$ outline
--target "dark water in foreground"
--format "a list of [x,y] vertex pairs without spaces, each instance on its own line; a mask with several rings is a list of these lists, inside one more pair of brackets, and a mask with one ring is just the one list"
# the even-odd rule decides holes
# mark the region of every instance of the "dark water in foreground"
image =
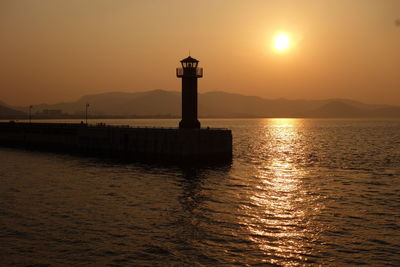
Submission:
[[[234,138],[234,158],[231,166],[191,169],[110,162],[98,159],[0,148],[0,266],[39,264],[66,265],[166,266],[171,265],[206,266],[239,265],[262,266],[269,265],[286,266],[309,265],[339,266],[348,265],[400,266],[400,120],[313,120],[291,119],[255,119],[251,120],[203,120],[203,126],[232,128]],[[176,126],[176,120],[115,120],[109,122],[135,125]]]

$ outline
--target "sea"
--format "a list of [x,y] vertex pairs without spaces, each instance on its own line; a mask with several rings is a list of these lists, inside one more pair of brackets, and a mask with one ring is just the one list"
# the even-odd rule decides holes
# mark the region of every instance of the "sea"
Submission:
[[[232,130],[234,151],[232,162],[224,165],[194,166],[165,165],[128,162],[0,147],[0,266],[400,266],[400,120],[338,119],[285,119],[201,119],[202,127],[228,128]],[[147,127],[177,127],[177,119],[113,119],[109,120],[92,120],[88,122]]]

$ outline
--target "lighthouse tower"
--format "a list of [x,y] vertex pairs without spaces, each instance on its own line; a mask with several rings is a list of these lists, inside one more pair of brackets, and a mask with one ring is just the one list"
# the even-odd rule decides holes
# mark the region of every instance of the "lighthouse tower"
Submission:
[[176,70],[177,77],[182,78],[182,118],[179,124],[179,128],[184,129],[200,129],[200,122],[198,121],[197,108],[197,79],[203,77],[203,69],[198,67],[198,61],[190,56],[180,61],[182,66]]

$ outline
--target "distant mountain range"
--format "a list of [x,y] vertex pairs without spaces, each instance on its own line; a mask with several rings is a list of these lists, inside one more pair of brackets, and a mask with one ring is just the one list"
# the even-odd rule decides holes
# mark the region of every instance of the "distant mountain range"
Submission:
[[0,119],[7,119],[14,118],[18,118],[22,116],[25,116],[25,113],[21,111],[8,107],[7,105],[2,102],[0,102]]
[[[308,100],[266,99],[254,96],[248,96],[217,91],[199,94],[199,117],[304,117],[327,118],[347,118],[380,117],[400,118],[400,106],[378,105],[372,105],[346,99]],[[179,117],[181,110],[181,93],[176,91],[154,90],[150,91],[133,93],[115,92],[87,95],[74,102],[36,105],[32,108],[33,113],[40,112],[44,110],[60,110],[73,116],[78,116],[84,113],[86,103],[90,104],[89,111],[92,116],[107,116],[138,117],[142,116],[161,117]],[[6,106],[3,102],[0,106],[0,117],[6,117],[10,115],[16,115],[21,116],[27,112],[28,107],[14,107]]]

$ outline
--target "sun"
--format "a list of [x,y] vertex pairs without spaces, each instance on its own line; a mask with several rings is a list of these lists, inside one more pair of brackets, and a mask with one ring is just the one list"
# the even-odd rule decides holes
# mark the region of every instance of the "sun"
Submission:
[[290,45],[290,39],[289,35],[288,35],[284,33],[279,33],[281,34],[276,35],[274,41],[274,45],[275,49],[279,51],[283,51],[288,49]]

